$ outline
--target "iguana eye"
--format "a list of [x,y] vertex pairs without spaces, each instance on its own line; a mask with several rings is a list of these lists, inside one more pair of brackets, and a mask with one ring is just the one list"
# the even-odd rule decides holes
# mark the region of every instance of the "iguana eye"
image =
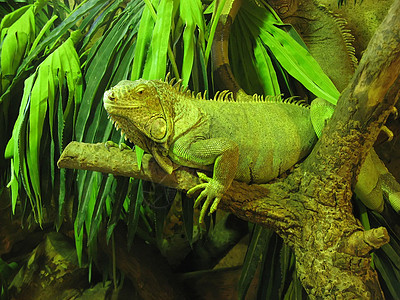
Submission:
[[140,95],[142,95],[144,93],[145,89],[144,87],[139,87],[136,89],[136,93]]

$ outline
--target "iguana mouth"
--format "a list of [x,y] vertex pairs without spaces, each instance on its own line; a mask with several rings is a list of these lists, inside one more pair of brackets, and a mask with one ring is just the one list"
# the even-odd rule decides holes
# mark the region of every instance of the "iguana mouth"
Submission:
[[104,105],[106,109],[112,108],[121,109],[126,109],[139,108],[139,106],[131,105],[118,105],[108,102],[104,102]]
[[129,105],[123,104],[125,105],[120,105],[115,103],[111,100],[105,97],[104,96],[103,104],[105,109],[109,112],[110,109],[118,109],[122,110],[127,109],[136,109],[141,108],[137,105]]

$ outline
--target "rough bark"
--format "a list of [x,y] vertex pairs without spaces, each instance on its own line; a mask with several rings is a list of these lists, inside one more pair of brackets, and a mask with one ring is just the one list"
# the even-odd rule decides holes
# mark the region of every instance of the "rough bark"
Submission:
[[[376,273],[370,266],[371,261],[369,253],[387,243],[389,238],[385,227],[364,231],[361,225],[353,216],[351,203],[352,189],[356,181],[359,169],[398,97],[399,91],[394,88],[399,81],[400,65],[400,1],[397,0],[370,43],[351,82],[340,97],[335,113],[309,157],[286,178],[264,185],[250,185],[234,182],[218,207],[230,211],[245,220],[262,224],[275,230],[295,251],[298,274],[311,299],[384,299]],[[58,167],[80,168],[151,180],[171,187],[186,190],[199,182],[193,170],[181,167],[171,175],[166,175],[149,156],[145,156],[142,170],[138,171],[135,153],[112,148],[108,150],[102,145],[92,145],[72,143],[65,150]]]

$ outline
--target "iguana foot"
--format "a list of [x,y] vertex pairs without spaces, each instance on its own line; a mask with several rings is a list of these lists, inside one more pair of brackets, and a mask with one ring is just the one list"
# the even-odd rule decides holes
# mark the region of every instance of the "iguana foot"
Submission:
[[110,147],[118,147],[121,151],[124,150],[132,150],[129,146],[124,143],[118,144],[112,141],[106,141],[105,143],[105,147],[109,150]]
[[196,199],[194,204],[194,208],[198,207],[203,199],[206,199],[201,209],[199,220],[199,223],[203,223],[203,221],[209,206],[211,205],[209,215],[216,211],[219,203],[222,197],[224,190],[225,190],[222,184],[221,184],[216,180],[205,175],[205,174],[197,172],[200,179],[207,182],[198,185],[188,190],[187,195],[190,196],[200,189],[204,189]]

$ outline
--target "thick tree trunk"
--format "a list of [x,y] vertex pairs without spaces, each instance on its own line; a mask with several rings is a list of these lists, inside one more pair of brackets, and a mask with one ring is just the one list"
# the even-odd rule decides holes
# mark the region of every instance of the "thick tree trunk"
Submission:
[[[399,95],[398,89],[400,68],[400,0],[397,0],[373,38],[349,86],[343,93],[334,114],[310,156],[286,178],[270,184],[249,186],[235,181],[220,203],[220,208],[227,210],[244,219],[267,226],[275,230],[293,249],[296,256],[298,274],[311,299],[383,299],[376,272],[371,267],[370,252],[388,242],[389,238],[385,227],[365,231],[352,214],[351,189],[355,184],[360,167]],[[135,153],[112,148],[108,150],[101,144],[94,145],[71,143],[65,150],[59,162],[59,167],[80,168],[150,180],[172,187],[185,190],[199,183],[194,170],[182,167],[170,175],[165,175],[150,156],[145,156],[141,171],[137,169]]]
[[370,268],[369,250],[388,240],[387,231],[383,228],[367,231],[363,231],[352,215],[350,182],[354,185],[361,165],[377,136],[399,94],[400,50],[400,1],[396,1],[380,28],[371,41],[362,59],[351,84],[343,93],[339,101],[334,115],[326,128],[322,137],[307,160],[296,173],[302,172],[304,175],[300,177],[300,193],[309,195],[307,202],[312,208],[305,216],[301,239],[296,239],[294,247],[298,268],[303,284],[311,295],[326,297],[340,295],[345,299],[361,298],[366,299],[383,299],[376,275]]

